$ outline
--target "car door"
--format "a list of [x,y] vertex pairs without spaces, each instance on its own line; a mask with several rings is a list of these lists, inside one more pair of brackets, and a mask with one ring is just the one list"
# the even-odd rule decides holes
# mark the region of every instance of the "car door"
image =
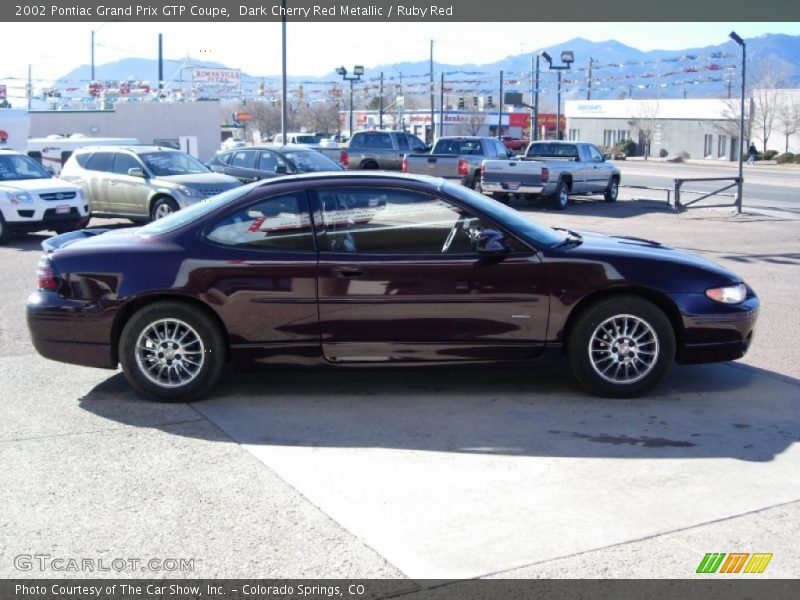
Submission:
[[93,153],[88,159],[83,174],[83,181],[82,185],[87,196],[90,202],[90,211],[93,213],[103,213],[111,210],[108,198],[110,191],[108,180],[111,173],[113,162],[113,152],[101,151]]
[[[232,210],[207,227],[203,234],[204,243],[192,263],[185,268],[190,287],[207,290],[208,301],[213,304],[227,325],[232,350],[250,352],[256,360],[283,353],[300,358],[319,356],[319,339],[317,305],[317,255],[305,191],[283,193],[260,188],[263,192],[244,207]],[[296,352],[286,352],[289,347],[296,347]]]
[[547,279],[538,254],[519,241],[509,238],[514,249],[505,257],[488,259],[474,250],[478,231],[495,226],[446,198],[390,186],[334,186],[317,188],[314,195],[325,227],[319,238],[319,313],[323,355],[331,362],[388,361],[445,361],[531,358],[541,352],[545,338],[548,315]]
[[255,166],[257,152],[253,149],[241,149],[232,151],[228,166],[226,170],[226,174],[230,175],[245,183],[250,183],[256,181],[260,178]]
[[286,174],[290,172],[289,166],[285,159],[278,153],[268,150],[259,150],[255,168],[256,174],[259,179],[272,178],[277,176]]
[[611,176],[612,166],[606,162],[601,152],[594,145],[588,144],[584,145],[588,156],[587,169],[589,176],[591,193],[602,193],[608,185]]
[[112,166],[112,173],[108,179],[109,201],[113,206],[114,212],[135,215],[148,216],[149,212],[148,204],[150,193],[150,185],[145,177],[129,175],[130,169],[139,169],[144,176],[146,172],[142,163],[131,154],[116,152],[113,157]]

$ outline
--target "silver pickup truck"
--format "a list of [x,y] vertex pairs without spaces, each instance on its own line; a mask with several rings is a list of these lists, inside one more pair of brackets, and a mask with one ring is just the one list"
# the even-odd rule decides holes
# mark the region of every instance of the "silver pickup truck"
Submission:
[[507,148],[498,140],[494,138],[473,136],[445,136],[438,139],[430,154],[410,154],[404,158],[402,172],[435,176],[458,182],[473,189],[480,184],[480,172],[483,161],[487,159],[508,159],[511,155]]
[[485,160],[482,165],[481,190],[485,193],[507,202],[512,194],[528,198],[547,197],[552,208],[562,210],[567,207],[570,195],[587,194],[602,194],[607,202],[616,202],[620,180],[620,170],[615,166],[592,144],[583,142],[561,141],[540,141],[531,143],[520,160]]
[[403,156],[414,152],[425,152],[429,147],[414,135],[401,131],[374,131],[370,130],[355,132],[345,148],[316,148],[320,152],[349,170],[364,169],[401,170]]

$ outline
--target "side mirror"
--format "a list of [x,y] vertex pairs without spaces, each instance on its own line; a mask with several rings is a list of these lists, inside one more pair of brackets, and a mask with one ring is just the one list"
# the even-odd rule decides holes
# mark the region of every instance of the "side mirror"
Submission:
[[611,154],[607,153],[604,153],[603,156],[603,161],[607,161],[612,159],[612,158]]
[[275,167],[275,173],[278,174],[288,174],[288,170],[287,166],[283,165],[279,165]]
[[146,179],[147,177],[142,168],[136,167],[135,168],[131,168],[129,169],[127,174],[130,176]]
[[477,240],[477,250],[480,254],[496,256],[506,254],[510,252],[510,247],[504,235],[498,231],[490,229],[485,229],[479,233]]
[[432,149],[433,148],[432,144],[427,144],[425,147],[425,152],[430,152]]

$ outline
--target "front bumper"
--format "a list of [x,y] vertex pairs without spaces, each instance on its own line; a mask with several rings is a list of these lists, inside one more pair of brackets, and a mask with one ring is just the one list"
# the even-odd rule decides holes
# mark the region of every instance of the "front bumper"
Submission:
[[70,205],[68,212],[59,213],[56,207],[49,206],[45,207],[33,205],[28,206],[24,205],[2,208],[2,213],[5,223],[12,231],[21,232],[28,232],[76,227],[88,222],[90,216],[88,203],[82,203],[78,205]]
[[713,301],[700,294],[678,294],[676,299],[682,314],[682,342],[679,346],[676,362],[680,364],[695,364],[728,361],[739,359],[746,354],[754,337],[760,304],[759,300],[754,294],[738,305],[724,305]]

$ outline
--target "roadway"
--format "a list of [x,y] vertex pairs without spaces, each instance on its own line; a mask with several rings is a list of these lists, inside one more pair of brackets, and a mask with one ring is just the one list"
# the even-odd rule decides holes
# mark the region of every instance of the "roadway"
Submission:
[[[747,210],[786,211],[800,215],[800,168],[791,166],[761,165],[752,166],[744,165],[744,197],[743,208]],[[674,178],[734,177],[738,174],[737,163],[724,164],[716,163],[707,165],[697,164],[677,164],[658,161],[636,161],[615,161],[622,172],[622,184],[629,186],[644,186],[658,188],[674,188]],[[709,192],[724,186],[726,182],[687,182],[682,187],[682,202],[690,201],[698,196],[687,193],[689,191]],[[621,194],[625,197],[666,198],[665,192],[647,191],[622,187]],[[735,188],[725,191],[730,197],[709,198],[701,202],[705,204],[733,203],[735,194]]]

